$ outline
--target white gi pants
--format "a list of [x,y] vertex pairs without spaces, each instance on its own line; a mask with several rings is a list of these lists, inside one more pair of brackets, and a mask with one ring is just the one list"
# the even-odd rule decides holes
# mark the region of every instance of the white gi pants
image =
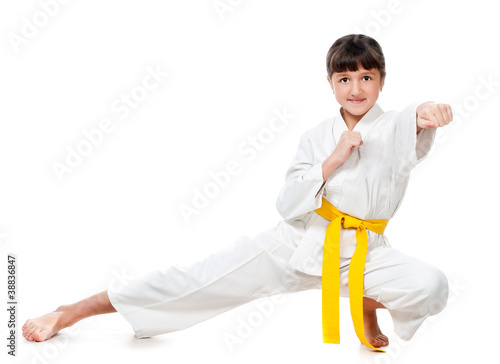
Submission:
[[[184,329],[228,310],[262,297],[311,289],[321,289],[321,277],[300,272],[288,263],[294,249],[279,240],[273,238],[270,230],[253,238],[243,237],[232,246],[195,263],[189,267],[173,266],[152,272],[130,282],[126,286],[117,289],[109,282],[108,293],[111,304],[131,325],[137,338],[143,338]],[[404,255],[391,247],[378,247],[368,252],[365,266],[364,295],[383,304],[391,314],[396,334],[404,340],[410,339],[426,317],[440,312],[446,304],[448,293],[447,279],[441,271],[416,259]],[[348,297],[348,260],[341,263],[341,296]]]

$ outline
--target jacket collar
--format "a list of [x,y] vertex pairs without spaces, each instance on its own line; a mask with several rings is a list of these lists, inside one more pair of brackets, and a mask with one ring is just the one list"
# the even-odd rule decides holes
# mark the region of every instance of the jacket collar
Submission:
[[[372,107],[357,123],[353,129],[353,131],[357,131],[361,133],[362,138],[366,137],[369,131],[373,125],[373,121],[383,114],[384,112],[380,106],[376,102]],[[335,117],[333,128],[333,132],[336,144],[337,145],[339,141],[341,135],[343,131],[347,131],[349,130],[341,114],[341,108],[339,108]]]

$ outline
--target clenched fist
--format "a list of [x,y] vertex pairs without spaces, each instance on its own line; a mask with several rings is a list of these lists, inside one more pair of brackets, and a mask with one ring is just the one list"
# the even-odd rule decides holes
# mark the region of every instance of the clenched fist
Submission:
[[335,149],[332,154],[334,154],[340,163],[344,163],[349,157],[352,153],[354,149],[363,144],[360,132],[354,131],[344,131],[341,135],[338,143]]
[[452,111],[450,105],[446,104],[439,104],[432,102],[427,102],[420,105],[417,109],[417,133],[421,129],[435,128],[444,126],[453,120],[453,116]]

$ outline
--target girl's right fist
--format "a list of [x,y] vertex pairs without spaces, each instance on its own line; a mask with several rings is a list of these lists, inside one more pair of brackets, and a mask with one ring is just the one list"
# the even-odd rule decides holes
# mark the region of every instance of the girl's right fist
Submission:
[[360,132],[354,131],[344,131],[341,136],[337,145],[333,153],[340,162],[340,163],[344,163],[348,159],[352,153],[354,149],[363,144]]

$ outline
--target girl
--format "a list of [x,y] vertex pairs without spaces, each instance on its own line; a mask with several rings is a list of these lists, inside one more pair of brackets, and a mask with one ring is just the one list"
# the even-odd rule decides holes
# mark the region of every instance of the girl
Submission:
[[441,271],[419,260],[407,256],[392,248],[382,231],[402,202],[411,170],[424,159],[433,144],[436,130],[452,121],[451,106],[432,102],[410,104],[401,112],[384,112],[376,102],[385,82],[385,62],[381,47],[375,40],[365,35],[346,35],[334,42],[327,54],[327,78],[337,101],[341,106],[333,117],[322,122],[303,134],[295,157],[286,174],[286,181],[277,198],[277,208],[284,219],[274,227],[252,238],[244,236],[232,246],[186,268],[174,266],[151,272],[119,289],[113,287],[75,303],[58,307],[54,312],[27,321],[23,327],[23,336],[29,341],[43,341],[84,318],[104,313],[119,312],[131,325],[138,339],[183,329],[247,302],[267,296],[316,288],[323,288],[323,333],[325,342],[338,343],[338,295],[349,297],[356,333],[363,344],[372,348],[388,346],[388,338],[380,332],[375,309],[387,309],[392,317],[396,334],[405,341],[410,339],[427,316],[439,313],[446,304],[448,292],[447,279]]

